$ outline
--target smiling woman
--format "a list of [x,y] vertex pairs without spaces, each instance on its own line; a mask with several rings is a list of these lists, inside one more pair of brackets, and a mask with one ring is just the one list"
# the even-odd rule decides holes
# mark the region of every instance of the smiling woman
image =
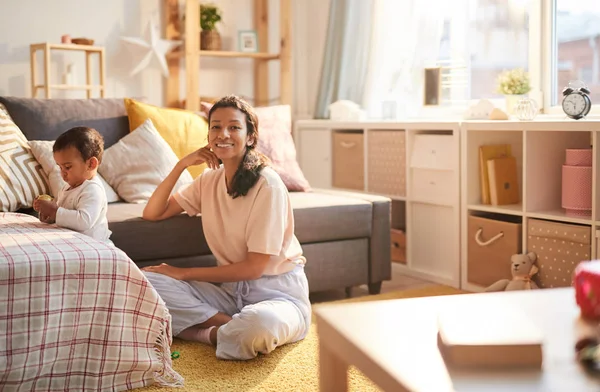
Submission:
[[227,96],[219,101],[210,109],[208,117],[209,123],[209,145],[214,153],[224,164],[228,193],[234,197],[246,195],[248,191],[258,180],[260,170],[268,164],[268,158],[255,149],[258,143],[258,119],[252,108],[244,101],[234,96]]
[[[172,316],[173,334],[183,339],[199,341],[216,346],[217,357],[224,359],[251,359],[259,353],[265,354],[282,345],[304,339],[311,322],[311,307],[308,296],[308,284],[304,271],[306,260],[294,232],[294,217],[287,188],[276,172],[270,167],[267,158],[255,150],[259,135],[257,118],[253,108],[239,97],[229,96],[217,102],[209,112],[209,144],[181,159],[166,179],[158,186],[144,210],[143,217],[148,220],[164,220],[186,211],[191,217],[202,213],[202,222],[206,241],[218,262],[218,267],[190,268],[179,268],[164,264],[144,268],[148,278],[165,302]],[[179,176],[188,166],[207,163],[209,167],[193,183],[170,195]]]

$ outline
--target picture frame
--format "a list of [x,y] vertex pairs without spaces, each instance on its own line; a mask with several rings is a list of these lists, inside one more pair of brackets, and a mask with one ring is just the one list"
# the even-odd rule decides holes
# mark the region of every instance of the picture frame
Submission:
[[259,48],[258,47],[258,38],[256,30],[243,30],[239,31],[238,40],[238,48],[240,52],[249,53],[258,52]]
[[424,68],[424,99],[423,106],[440,106],[441,102],[441,81],[442,67],[433,67],[431,68]]

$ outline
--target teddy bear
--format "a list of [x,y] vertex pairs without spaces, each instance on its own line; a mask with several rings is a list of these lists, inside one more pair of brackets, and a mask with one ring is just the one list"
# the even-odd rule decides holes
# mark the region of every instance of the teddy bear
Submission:
[[496,282],[491,285],[483,291],[488,292],[507,291],[518,290],[538,289],[536,283],[532,281],[531,277],[538,272],[538,267],[534,264],[537,259],[537,255],[533,251],[526,254],[515,254],[511,256],[511,269],[512,279],[503,279]]

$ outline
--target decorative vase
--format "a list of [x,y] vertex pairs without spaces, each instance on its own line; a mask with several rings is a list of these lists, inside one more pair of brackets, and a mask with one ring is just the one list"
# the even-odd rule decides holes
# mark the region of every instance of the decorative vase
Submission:
[[506,109],[506,113],[509,115],[514,115],[515,113],[515,108],[519,100],[526,98],[526,95],[516,94],[511,94],[513,95],[507,94],[509,95],[505,95]]
[[530,121],[534,119],[538,113],[538,108],[536,103],[533,99],[529,98],[523,98],[519,99],[514,108],[514,113],[519,120],[524,121]]
[[217,51],[221,50],[222,44],[221,36],[218,31],[214,30],[202,30],[200,34],[200,50],[208,50]]
[[572,216],[591,216],[592,202],[592,149],[567,149],[565,163],[562,168],[562,206],[565,210],[566,214]]

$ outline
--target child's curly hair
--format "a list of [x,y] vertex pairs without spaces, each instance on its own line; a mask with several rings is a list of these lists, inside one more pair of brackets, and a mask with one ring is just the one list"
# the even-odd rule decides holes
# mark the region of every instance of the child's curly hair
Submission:
[[61,134],[56,140],[53,146],[53,152],[62,151],[71,146],[76,148],[80,153],[84,161],[86,161],[93,157],[97,158],[99,163],[101,163],[104,149],[104,141],[102,136],[99,132],[92,128],[86,127],[74,127]]

